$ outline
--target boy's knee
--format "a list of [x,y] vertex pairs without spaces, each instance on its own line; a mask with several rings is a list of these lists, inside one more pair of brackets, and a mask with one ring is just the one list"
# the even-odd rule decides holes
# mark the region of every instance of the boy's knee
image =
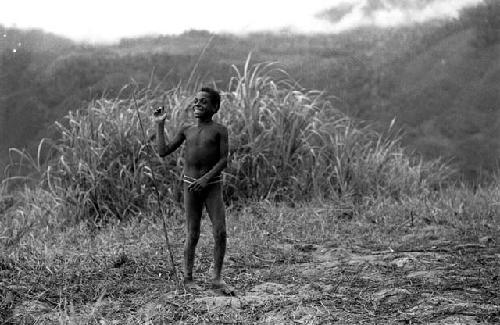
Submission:
[[200,231],[198,230],[189,230],[187,236],[188,241],[191,242],[197,242],[199,239],[200,235]]
[[225,227],[222,227],[218,229],[214,229],[214,238],[217,240],[222,241],[226,241],[227,237],[227,233]]

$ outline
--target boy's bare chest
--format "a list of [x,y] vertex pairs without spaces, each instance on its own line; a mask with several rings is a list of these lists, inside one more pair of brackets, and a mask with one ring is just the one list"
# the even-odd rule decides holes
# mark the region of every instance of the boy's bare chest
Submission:
[[205,128],[193,127],[186,131],[186,143],[188,147],[207,147],[216,146],[218,143],[218,133],[217,129],[205,127]]

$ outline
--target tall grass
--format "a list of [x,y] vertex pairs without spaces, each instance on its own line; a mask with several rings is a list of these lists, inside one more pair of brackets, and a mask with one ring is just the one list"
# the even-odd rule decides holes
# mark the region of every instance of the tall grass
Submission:
[[[440,161],[423,161],[405,151],[401,145],[399,135],[392,133],[385,136],[377,133],[368,127],[358,127],[355,122],[333,107],[330,101],[321,92],[302,90],[288,78],[285,72],[273,64],[257,64],[250,67],[248,59],[241,72],[235,68],[236,76],[224,96],[225,100],[220,115],[222,122],[229,127],[232,144],[232,167],[228,170],[232,180],[229,184],[237,197],[245,197],[287,200],[299,200],[316,198],[329,199],[349,195],[362,196],[385,195],[413,195],[424,189],[443,183],[453,171]],[[280,80],[275,77],[281,74],[285,78]]]
[[[366,127],[362,127],[336,109],[325,95],[318,91],[301,89],[278,65],[270,63],[250,64],[250,55],[241,69],[234,67],[235,74],[227,90],[221,91],[222,99],[221,109],[216,118],[229,128],[231,163],[225,172],[227,200],[263,199],[285,201],[309,200],[314,199],[329,200],[390,195],[394,197],[415,195],[445,182],[451,171],[446,165],[436,161],[422,161],[405,152],[397,135],[381,135]],[[64,120],[55,124],[60,136],[53,144],[53,155],[46,165],[32,159],[43,185],[56,199],[67,216],[76,219],[105,220],[111,218],[123,219],[147,209],[157,200],[151,189],[152,175],[156,176],[161,200],[175,204],[181,196],[182,149],[162,160],[155,154],[155,128],[150,118],[153,108],[165,104],[170,116],[166,124],[166,136],[171,139],[183,124],[192,122],[190,103],[195,91],[190,87],[179,86],[168,91],[158,88],[135,89],[136,102],[131,99],[99,99],[92,102],[85,108],[71,111]],[[140,121],[148,132],[145,138],[141,132]],[[20,151],[15,151],[20,156],[31,157]]]

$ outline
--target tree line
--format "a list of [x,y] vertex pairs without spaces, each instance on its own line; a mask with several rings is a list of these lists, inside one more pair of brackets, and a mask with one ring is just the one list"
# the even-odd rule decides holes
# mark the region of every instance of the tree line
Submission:
[[[51,135],[51,124],[71,110],[75,110],[94,98],[124,96],[130,96],[122,87],[130,82],[143,86],[149,84],[169,89],[190,77],[194,66],[200,79],[212,82],[224,90],[230,81],[233,64],[241,65],[250,51],[256,61],[279,61],[299,84],[307,88],[325,91],[337,107],[354,117],[378,124],[382,130],[394,117],[407,134],[407,144],[430,158],[443,154],[457,162],[457,166],[470,177],[477,178],[481,174],[490,175],[497,168],[499,148],[497,137],[499,99],[497,90],[500,83],[500,65],[496,58],[500,36],[500,2],[493,0],[487,0],[477,6],[465,9],[459,18],[448,21],[385,30],[361,29],[338,35],[301,35],[256,33],[244,38],[228,35],[213,35],[206,31],[189,31],[181,35],[124,39],[119,44],[110,46],[92,46],[74,43],[63,38],[36,30],[24,31],[0,27],[0,148],[4,162],[8,147],[28,147],[44,136]],[[457,53],[472,66],[463,68],[450,64],[448,58],[443,58],[445,72],[439,80],[432,79],[433,72],[420,71],[422,82],[409,92],[402,89],[403,77],[414,71],[423,70],[432,55],[445,45]],[[467,81],[456,77],[462,73],[469,73],[480,70],[480,75]],[[205,45],[209,45],[201,58],[200,53]],[[457,44],[467,44],[466,48],[453,47]]]

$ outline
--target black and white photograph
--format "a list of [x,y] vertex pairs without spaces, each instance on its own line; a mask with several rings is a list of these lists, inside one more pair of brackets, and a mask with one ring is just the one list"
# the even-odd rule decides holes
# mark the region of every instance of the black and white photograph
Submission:
[[148,324],[500,324],[500,0],[141,0],[0,0],[0,324],[121,325]]

